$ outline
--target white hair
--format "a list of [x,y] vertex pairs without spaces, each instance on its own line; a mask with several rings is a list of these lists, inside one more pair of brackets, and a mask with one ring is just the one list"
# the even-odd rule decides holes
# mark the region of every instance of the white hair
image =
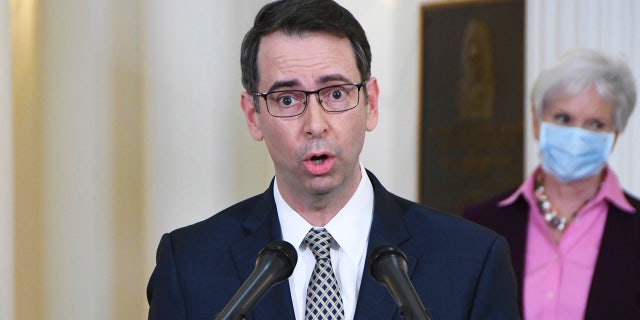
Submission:
[[635,106],[636,100],[636,85],[629,66],[621,59],[605,55],[597,51],[583,49],[573,51],[563,56],[556,65],[542,72],[538,77],[534,85],[531,95],[531,99],[536,111],[536,116],[540,119],[549,101],[554,99],[579,95],[594,87],[600,96],[606,101],[614,105],[614,128],[616,132],[622,132],[626,126],[628,120]]

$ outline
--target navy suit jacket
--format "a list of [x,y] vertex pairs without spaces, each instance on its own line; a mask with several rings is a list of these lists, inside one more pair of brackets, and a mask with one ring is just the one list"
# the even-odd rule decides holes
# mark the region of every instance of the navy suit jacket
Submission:
[[[423,303],[434,319],[519,319],[516,283],[505,239],[491,231],[458,217],[434,211],[389,193],[371,173],[367,172],[372,182],[375,200],[367,254],[379,244],[393,244],[398,246],[408,257],[408,274]],[[157,251],[157,264],[148,284],[149,319],[212,319],[222,309],[253,270],[258,252],[272,240],[282,239],[273,193],[273,182],[264,193],[238,203],[203,221],[163,235]],[[397,306],[387,289],[373,279],[369,272],[364,271],[354,319],[401,319]],[[295,319],[287,280],[283,281],[271,288],[252,310],[247,319]]]
[[[585,319],[640,319],[640,211],[633,214],[623,212],[614,206],[609,205],[606,222],[585,311]],[[527,235],[527,225],[529,217],[529,207],[527,202],[523,197],[519,197],[512,205],[499,207],[497,203],[512,194],[516,189],[468,207],[463,214],[464,217],[490,228],[494,230],[505,237],[509,243],[512,256],[512,261],[519,287],[519,306],[522,311],[522,285],[524,276],[526,239]],[[640,210],[640,201],[625,193],[628,201],[636,210]]]

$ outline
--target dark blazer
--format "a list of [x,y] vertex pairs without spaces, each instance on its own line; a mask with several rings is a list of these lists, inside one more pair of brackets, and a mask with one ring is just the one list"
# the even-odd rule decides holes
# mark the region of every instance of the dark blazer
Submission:
[[[423,303],[434,319],[518,319],[516,283],[506,241],[495,233],[458,217],[434,211],[389,193],[372,174],[368,172],[373,185],[375,201],[368,251],[380,244],[395,244],[408,256],[408,273]],[[204,221],[163,235],[157,251],[157,264],[148,284],[147,297],[150,305],[149,319],[212,319],[222,309],[253,270],[258,252],[272,240],[282,239],[274,198],[272,182],[266,192],[236,204]],[[401,319],[397,306],[387,289],[373,279],[369,272],[364,271],[354,319]],[[252,310],[249,319],[294,319],[288,281],[283,281],[270,289]]]
[[[607,218],[586,307],[585,319],[640,319],[640,212],[631,214],[621,211],[616,207],[610,204],[608,209]],[[524,273],[526,240],[527,236],[527,224],[529,217],[529,207],[527,201],[521,196],[511,205],[499,207],[498,202],[505,199],[515,191],[515,189],[481,203],[468,207],[463,214],[464,217],[492,229],[506,238],[510,247],[512,262],[519,288],[518,296],[520,310],[522,310],[523,296],[522,288]],[[640,201],[625,193],[628,201],[636,210],[640,209]]]

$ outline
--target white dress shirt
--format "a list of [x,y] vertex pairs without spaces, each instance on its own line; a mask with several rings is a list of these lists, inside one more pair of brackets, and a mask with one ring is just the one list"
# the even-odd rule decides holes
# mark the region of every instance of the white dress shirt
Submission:
[[[373,212],[373,206],[374,198],[372,185],[361,163],[362,178],[356,191],[346,204],[325,227],[334,239],[330,252],[333,269],[341,289],[340,293],[343,301],[345,319],[353,319],[364,268],[366,260],[366,253]],[[274,182],[274,197],[284,240],[290,243],[297,249],[298,261],[292,275],[288,280],[296,319],[300,320],[304,319],[306,304],[306,293],[309,281],[316,262],[312,253],[302,241],[311,228],[316,228],[305,220],[285,202],[279,191],[276,178]]]

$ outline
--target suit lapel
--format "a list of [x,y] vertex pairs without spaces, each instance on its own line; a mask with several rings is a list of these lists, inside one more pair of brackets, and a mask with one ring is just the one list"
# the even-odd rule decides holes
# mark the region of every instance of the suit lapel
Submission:
[[[253,270],[259,251],[272,241],[282,239],[279,222],[273,197],[273,182],[266,192],[262,195],[257,204],[249,214],[249,218],[245,220],[243,225],[249,235],[241,241],[233,244],[230,249],[237,270],[242,283],[246,280]],[[265,295],[254,307],[248,318],[257,320],[280,319],[294,319],[293,305],[291,301],[288,281],[285,280],[272,287]]]
[[[393,196],[387,191],[383,187],[373,174],[367,171],[374,189],[374,210],[367,251],[367,258],[374,248],[382,244],[391,244],[400,246],[404,242],[409,239],[410,234],[406,228],[401,214],[402,210],[392,198]],[[372,276],[367,262],[364,270],[355,313],[354,319],[393,319],[398,310],[397,305],[390,293],[385,286],[377,282]],[[407,254],[408,264],[408,273],[410,277],[416,265],[416,258]]]
[[[248,233],[247,237],[231,246],[230,250],[240,278],[243,283],[253,271],[258,252],[271,241],[282,238],[273,195],[273,182],[270,187],[261,197],[246,221],[244,226]],[[394,244],[402,248],[402,244],[409,239],[410,235],[402,219],[402,209],[393,198],[394,196],[385,189],[373,174],[367,171],[374,189],[374,211],[367,252],[367,257],[374,248],[382,244]],[[398,307],[386,287],[373,279],[367,264],[363,273],[354,319],[390,319],[401,317],[397,314]],[[248,319],[260,320],[277,319],[295,319],[288,281],[284,281],[271,288],[263,298],[256,304]],[[408,262],[408,276],[412,275],[417,263],[417,258],[406,251]]]

